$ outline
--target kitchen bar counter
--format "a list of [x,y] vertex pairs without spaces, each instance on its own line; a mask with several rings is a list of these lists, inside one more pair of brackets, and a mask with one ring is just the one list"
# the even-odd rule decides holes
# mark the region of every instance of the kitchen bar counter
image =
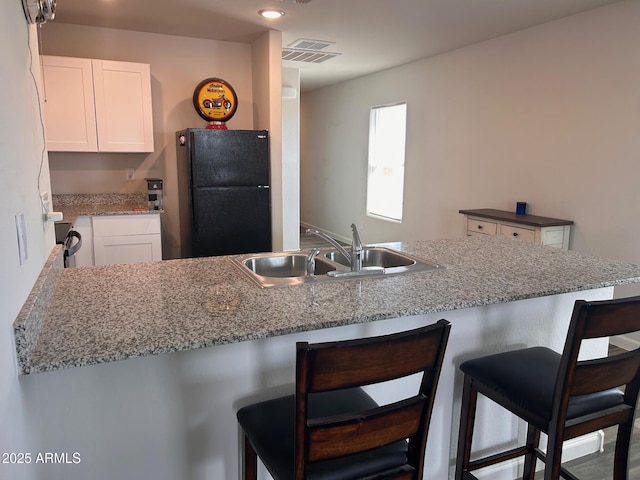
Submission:
[[385,277],[310,284],[261,290],[227,257],[213,257],[62,270],[57,246],[14,326],[20,374],[43,372],[169,352],[181,351],[359,323],[462,309],[613,286],[640,281],[640,267],[622,262],[585,256],[578,253],[495,237],[469,238],[385,244],[421,258],[447,266],[445,270]]
[[[120,455],[108,472],[120,478],[239,478],[239,436],[235,413],[244,405],[294,392],[296,341],[320,342],[386,334],[430,324],[445,317],[452,325],[436,397],[425,457],[425,479],[452,480],[455,461],[462,381],[458,365],[467,358],[540,344],[561,351],[575,300],[600,300],[613,297],[613,286],[640,281],[640,267],[500,237],[486,236],[389,245],[413,255],[445,265],[448,269],[390,277],[339,281],[260,290],[228,257],[202,258],[62,270],[59,245],[54,250],[14,326],[25,411],[33,413],[46,436],[43,445],[66,445],[82,453],[82,464],[61,466],[59,478],[93,478],[100,462],[110,462],[104,451],[135,452]],[[524,439],[525,427],[506,412],[480,404],[476,430],[483,433],[475,448],[491,453],[496,445],[518,445]],[[415,392],[416,385],[409,381],[367,387],[374,400],[384,404],[397,400],[397,394]],[[597,451],[603,439],[597,434],[578,438],[563,454],[566,460]],[[590,359],[607,354],[607,340],[584,345],[580,352]],[[518,468],[516,460],[499,471],[492,470],[483,479],[512,480]],[[269,478],[260,465],[259,478]]]

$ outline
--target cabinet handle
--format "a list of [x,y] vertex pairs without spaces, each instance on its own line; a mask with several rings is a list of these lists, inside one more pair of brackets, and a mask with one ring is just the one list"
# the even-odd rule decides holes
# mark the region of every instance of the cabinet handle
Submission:
[[483,227],[480,225],[479,224],[477,228],[480,230],[482,230]]
[[516,233],[515,231],[513,234],[514,237],[517,237],[518,235],[517,231]]

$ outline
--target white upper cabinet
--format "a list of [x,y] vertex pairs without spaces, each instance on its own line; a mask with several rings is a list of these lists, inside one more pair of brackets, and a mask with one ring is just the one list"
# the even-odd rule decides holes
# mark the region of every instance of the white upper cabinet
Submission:
[[148,64],[65,57],[43,56],[42,61],[44,92],[44,112],[48,151],[119,152],[152,152],[154,148],[150,80],[150,68]]
[[42,72],[44,83],[44,114],[48,151],[98,151],[93,86],[92,64],[90,59],[43,56]]
[[118,152],[126,151],[131,152],[146,152],[153,151],[153,136],[150,79],[150,68],[148,64],[144,64],[99,60],[92,60],[98,144],[99,151]]

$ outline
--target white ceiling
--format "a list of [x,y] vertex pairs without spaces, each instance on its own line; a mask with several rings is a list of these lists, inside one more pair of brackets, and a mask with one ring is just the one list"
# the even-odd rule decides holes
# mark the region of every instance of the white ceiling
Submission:
[[[284,48],[300,38],[334,42],[323,50],[341,54],[323,63],[283,62],[285,66],[300,67],[302,90],[309,90],[437,54],[615,2],[621,0],[311,0],[306,5],[292,0],[58,0],[55,22],[115,28],[237,42],[250,42],[268,29],[281,30]],[[287,15],[277,20],[265,20],[256,11],[270,6],[285,11]]]

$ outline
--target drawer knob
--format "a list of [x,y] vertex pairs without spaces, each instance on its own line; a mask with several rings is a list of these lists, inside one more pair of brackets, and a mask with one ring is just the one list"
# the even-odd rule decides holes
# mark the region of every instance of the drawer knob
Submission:
[[483,227],[480,225],[478,225],[477,229],[478,228],[480,231]]
[[517,232],[513,232],[513,236],[516,237],[518,236],[518,233]]

